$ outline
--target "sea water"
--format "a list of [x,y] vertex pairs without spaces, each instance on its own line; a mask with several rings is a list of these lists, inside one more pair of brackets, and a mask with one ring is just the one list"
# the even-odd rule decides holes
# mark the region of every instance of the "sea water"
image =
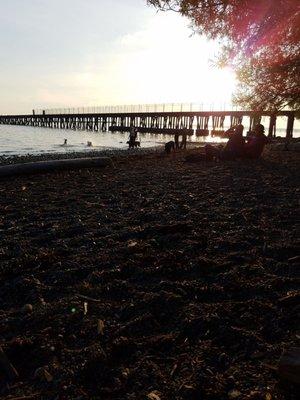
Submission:
[[[86,152],[98,150],[113,149],[127,149],[129,144],[127,144],[129,133],[113,132],[98,132],[78,130],[70,130],[34,127],[5,125],[0,125],[0,155],[5,156],[15,155],[51,153]],[[139,134],[138,140],[140,140],[141,148],[147,148],[160,146],[170,140],[174,140],[174,135],[156,134]],[[92,147],[87,146],[87,141],[92,142]],[[67,146],[64,145],[64,139],[67,139]],[[187,140],[196,140],[193,136]]]
[[[128,138],[128,134],[121,133],[101,132],[93,132],[77,130],[70,130],[32,127],[22,126],[0,125],[0,155],[15,155],[51,153],[58,153],[79,152],[109,149],[124,149],[128,148],[127,142]],[[141,135],[141,146],[148,147],[157,146],[159,141],[164,139],[155,135]],[[92,142],[92,147],[87,146],[87,141]],[[63,145],[66,138],[67,140],[67,146]]]

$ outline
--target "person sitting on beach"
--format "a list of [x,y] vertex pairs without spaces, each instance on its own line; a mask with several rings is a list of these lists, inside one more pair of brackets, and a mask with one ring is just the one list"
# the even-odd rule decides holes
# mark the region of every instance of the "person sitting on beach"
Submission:
[[265,134],[264,135],[265,130],[263,125],[261,124],[257,124],[254,129],[253,133],[249,135],[247,139],[247,143],[245,144],[244,151],[244,156],[245,158],[254,159],[258,159],[261,155],[263,152],[264,148],[267,143],[269,143],[269,140]]
[[166,143],[165,146],[165,152],[166,154],[170,154],[173,149],[173,153],[175,150],[175,143],[174,141],[170,141]]
[[224,134],[230,134],[230,138],[224,147],[208,145],[205,146],[206,160],[213,160],[214,158],[222,160],[234,160],[238,158],[242,158],[244,155],[245,140],[243,136],[243,132],[244,126],[240,124],[227,130]]
[[93,147],[93,145],[91,141],[87,141],[87,147]]
[[59,146],[67,146],[67,139],[64,139],[64,143]]

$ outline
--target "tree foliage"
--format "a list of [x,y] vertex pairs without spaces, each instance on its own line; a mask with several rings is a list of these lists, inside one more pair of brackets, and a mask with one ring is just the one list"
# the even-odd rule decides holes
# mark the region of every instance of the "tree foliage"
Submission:
[[244,107],[263,109],[278,110],[284,108],[299,109],[300,105],[300,0],[148,0],[148,3],[163,11],[172,10],[180,13],[191,21],[192,28],[197,32],[205,35],[209,38],[219,40],[222,46],[222,50],[218,61],[219,65],[232,65],[236,71],[240,83],[234,101]]

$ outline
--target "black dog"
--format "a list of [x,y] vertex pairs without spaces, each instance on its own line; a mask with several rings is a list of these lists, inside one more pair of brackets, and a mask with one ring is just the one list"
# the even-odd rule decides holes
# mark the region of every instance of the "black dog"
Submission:
[[175,151],[175,143],[174,141],[170,141],[166,143],[165,146],[165,153],[170,154],[172,150]]
[[129,148],[141,147],[140,146],[140,141],[136,141],[136,140],[134,141],[127,141],[127,144],[129,144]]

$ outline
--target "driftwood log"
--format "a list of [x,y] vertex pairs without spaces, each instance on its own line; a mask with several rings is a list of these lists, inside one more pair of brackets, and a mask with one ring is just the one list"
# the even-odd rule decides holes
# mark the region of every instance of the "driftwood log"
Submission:
[[107,157],[100,157],[96,158],[89,158],[67,159],[46,161],[23,163],[21,164],[7,165],[0,167],[0,178],[13,177],[13,176],[26,175],[38,173],[43,173],[66,170],[71,170],[85,168],[103,167],[111,165],[112,163],[111,159]]
[[18,374],[18,373],[14,367],[10,362],[4,352],[1,346],[0,347],[0,366],[7,376],[8,379],[12,381],[17,379],[19,375]]
[[282,380],[290,382],[300,386],[300,348],[294,347],[284,352],[281,357],[278,368],[279,375]]

